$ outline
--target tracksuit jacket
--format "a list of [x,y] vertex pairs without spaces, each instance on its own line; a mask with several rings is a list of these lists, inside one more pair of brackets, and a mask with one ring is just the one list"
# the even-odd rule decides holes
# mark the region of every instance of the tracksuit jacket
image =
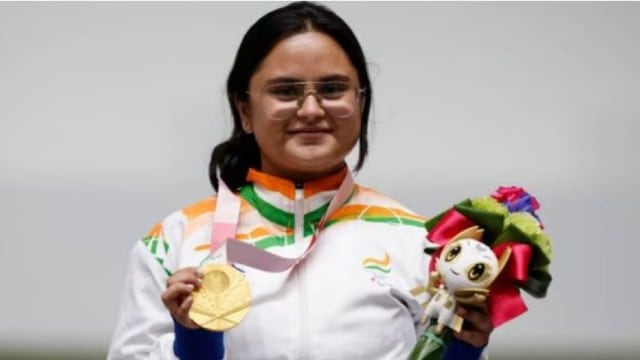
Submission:
[[[239,264],[234,265],[245,274],[252,292],[252,307],[247,316],[238,326],[224,332],[225,359],[395,359],[407,359],[421,331],[420,322],[427,297],[424,287],[427,282],[428,257],[422,250],[428,245],[423,219],[391,199],[371,189],[356,185],[348,201],[331,216],[320,235],[315,250],[296,266],[282,273],[270,273]],[[152,229],[132,250],[119,316],[107,359],[177,359],[174,349],[175,333],[172,318],[162,303],[161,296],[172,273],[184,267],[198,266],[210,257],[210,237],[216,198],[210,197],[170,215]],[[298,184],[251,169],[247,177],[248,183],[240,189],[241,205],[236,238],[277,255],[294,258],[306,250],[316,226],[348,169],[320,180]]]

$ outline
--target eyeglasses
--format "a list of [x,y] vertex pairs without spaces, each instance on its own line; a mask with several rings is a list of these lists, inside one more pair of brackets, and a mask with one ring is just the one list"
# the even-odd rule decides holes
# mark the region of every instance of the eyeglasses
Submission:
[[321,82],[287,82],[271,84],[266,86],[259,92],[253,92],[247,91],[248,94],[257,93],[260,97],[260,105],[265,116],[271,120],[283,120],[292,117],[301,107],[306,100],[308,96],[312,95],[323,109],[330,115],[335,118],[348,118],[354,114],[362,97],[361,95],[366,89],[359,89],[349,82],[343,81],[325,81]]

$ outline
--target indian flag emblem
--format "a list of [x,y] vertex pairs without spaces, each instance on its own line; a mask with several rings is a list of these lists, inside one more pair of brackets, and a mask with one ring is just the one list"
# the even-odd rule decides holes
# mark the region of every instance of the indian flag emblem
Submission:
[[363,267],[367,272],[371,274],[370,281],[376,283],[381,286],[387,285],[386,279],[387,275],[391,272],[391,260],[388,254],[385,252],[383,258],[375,258],[371,257],[365,258],[362,262]]

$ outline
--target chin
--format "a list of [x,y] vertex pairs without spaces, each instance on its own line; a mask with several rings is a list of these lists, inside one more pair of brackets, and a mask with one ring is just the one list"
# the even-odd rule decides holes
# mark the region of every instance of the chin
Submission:
[[325,163],[331,159],[335,159],[338,155],[336,151],[326,146],[322,145],[308,145],[306,146],[298,146],[293,149],[289,153],[288,157],[294,161],[299,164],[320,164]]
[[[329,174],[336,171],[342,167],[344,163],[344,159],[339,157],[338,154],[334,156],[312,157],[299,157],[295,160],[289,163],[295,168],[310,174],[314,173],[317,174]],[[341,159],[337,162],[336,159]]]
[[340,168],[344,162],[350,150],[343,150],[327,144],[319,144],[317,145],[296,146],[289,149],[282,158],[290,167],[308,172],[321,173],[326,173]]

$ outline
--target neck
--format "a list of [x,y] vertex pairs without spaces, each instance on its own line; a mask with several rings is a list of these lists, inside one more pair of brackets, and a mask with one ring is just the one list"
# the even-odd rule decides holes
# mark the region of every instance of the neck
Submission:
[[343,171],[347,166],[345,162],[343,162],[338,165],[329,169],[321,171],[311,171],[307,172],[303,171],[296,171],[292,172],[284,170],[275,171],[274,169],[270,169],[264,166],[259,170],[265,174],[277,177],[296,183],[304,183],[313,181],[323,179]]

